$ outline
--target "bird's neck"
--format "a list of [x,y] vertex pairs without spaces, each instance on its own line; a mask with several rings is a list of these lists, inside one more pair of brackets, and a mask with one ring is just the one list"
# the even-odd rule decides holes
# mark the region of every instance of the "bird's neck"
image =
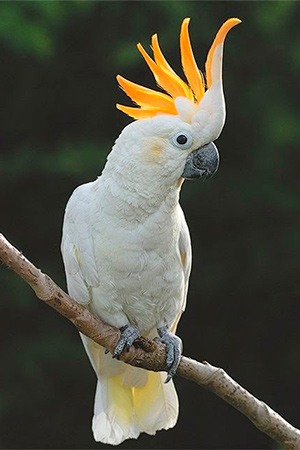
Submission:
[[101,197],[101,205],[104,201],[106,212],[116,217],[120,217],[142,222],[152,215],[158,212],[163,215],[167,216],[171,216],[178,206],[179,201],[179,197],[182,180],[178,180],[176,184],[170,186],[163,182],[163,180],[144,180],[141,178],[139,183],[128,178],[124,174],[121,176],[117,173],[104,173],[98,179],[96,189],[99,189]]

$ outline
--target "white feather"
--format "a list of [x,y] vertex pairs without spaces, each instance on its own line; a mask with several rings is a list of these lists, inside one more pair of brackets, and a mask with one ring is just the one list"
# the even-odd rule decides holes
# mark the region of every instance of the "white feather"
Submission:
[[[63,230],[62,251],[66,272],[69,294],[108,323],[118,327],[133,323],[137,324],[142,334],[152,338],[157,327],[164,321],[175,328],[185,305],[191,262],[191,254],[189,234],[182,211],[179,205],[179,180],[188,153],[173,147],[172,135],[183,129],[192,132],[192,127],[177,118],[157,118],[155,125],[146,120],[128,126],[117,141],[101,177],[95,181],[81,186],[74,191],[67,205]],[[116,445],[128,438],[135,438],[142,432],[153,434],[160,429],[167,429],[175,425],[178,415],[178,401],[173,382],[164,385],[166,374],[152,373],[131,367],[106,355],[103,348],[82,335],[84,345],[98,379],[94,410],[93,427],[94,436],[97,441]],[[158,132],[153,138],[153,129]]]

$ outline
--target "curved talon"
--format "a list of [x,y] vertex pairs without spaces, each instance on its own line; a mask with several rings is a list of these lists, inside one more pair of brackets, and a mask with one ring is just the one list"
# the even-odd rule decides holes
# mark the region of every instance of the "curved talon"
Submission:
[[181,339],[177,336],[169,332],[167,326],[162,327],[157,329],[159,337],[155,338],[156,341],[166,344],[166,365],[168,369],[168,374],[165,383],[169,382],[175,374],[179,364],[183,348]]
[[121,328],[120,327],[121,334],[120,338],[114,349],[113,354],[113,358],[117,358],[121,354],[124,349],[128,350],[129,348],[138,337],[140,337],[140,332],[137,326],[135,325],[127,325]]

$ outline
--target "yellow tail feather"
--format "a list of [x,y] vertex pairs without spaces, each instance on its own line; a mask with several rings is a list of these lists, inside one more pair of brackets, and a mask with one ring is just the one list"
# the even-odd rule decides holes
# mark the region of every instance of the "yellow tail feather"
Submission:
[[150,372],[146,384],[142,387],[130,387],[122,385],[122,376],[106,377],[100,377],[97,386],[93,423],[93,429],[95,440],[114,445],[118,445],[124,440],[132,438],[137,438],[142,431],[151,435],[155,434],[159,429],[167,429],[173,427],[176,423],[178,415],[178,401],[175,389],[172,381],[164,385],[165,374]]

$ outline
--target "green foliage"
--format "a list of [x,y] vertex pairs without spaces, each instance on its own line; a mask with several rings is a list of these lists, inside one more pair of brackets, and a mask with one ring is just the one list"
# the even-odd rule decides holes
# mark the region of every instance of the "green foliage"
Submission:
[[92,4],[88,2],[75,1],[69,2],[36,1],[20,2],[11,2],[3,1],[0,5],[0,13],[1,17],[0,26],[0,37],[2,42],[6,42],[9,47],[18,53],[23,53],[40,57],[46,57],[53,56],[55,49],[55,38],[57,33],[74,14],[81,14],[91,10]]
[[[298,407],[294,392],[299,379],[300,346],[298,318],[299,314],[300,188],[299,179],[299,73],[300,67],[299,2],[287,1],[263,2],[133,1],[96,2],[88,1],[2,1],[0,5],[0,181],[1,231],[34,262],[64,287],[64,274],[59,248],[64,207],[73,189],[80,184],[94,179],[100,174],[110,149],[121,130],[130,120],[115,109],[115,103],[131,103],[116,85],[115,75],[119,73],[136,82],[154,87],[154,82],[135,46],[139,41],[149,49],[151,34],[158,32],[162,49],[180,74],[178,29],[184,17],[192,17],[190,28],[193,46],[200,67],[204,68],[205,58],[215,32],[226,18],[236,16],[242,18],[242,24],[230,33],[225,45],[224,81],[228,115],[224,130],[217,144],[221,155],[219,174],[205,183],[184,183],[182,201],[192,236],[194,258],[187,311],[180,322],[179,333],[184,341],[186,354],[218,364],[297,426]],[[12,273],[1,267],[0,338],[1,363],[0,374],[0,448],[95,448],[90,429],[95,380],[76,331],[65,320],[36,300],[28,287]],[[123,448],[276,448],[273,444],[222,402],[183,380],[177,380],[181,409],[180,419],[176,429],[122,444]]]

